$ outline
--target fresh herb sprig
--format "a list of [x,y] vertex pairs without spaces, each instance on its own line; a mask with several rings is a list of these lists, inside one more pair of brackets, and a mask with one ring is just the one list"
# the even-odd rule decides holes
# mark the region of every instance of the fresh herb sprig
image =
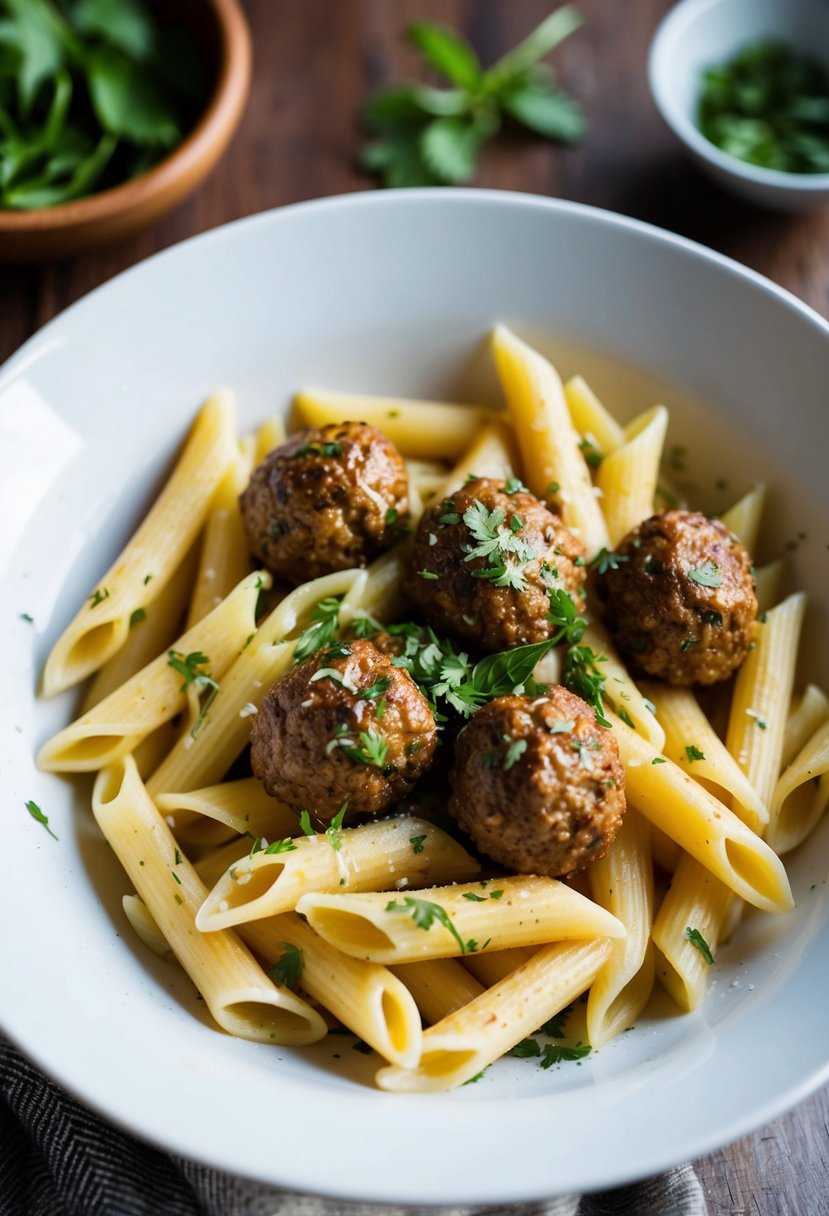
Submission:
[[301,661],[334,641],[337,636],[339,628],[339,613],[343,595],[321,599],[313,610],[311,616],[311,623],[300,635],[294,653],[295,662]]
[[579,142],[587,127],[582,107],[557,86],[552,69],[540,61],[582,23],[576,9],[566,4],[549,15],[527,38],[485,71],[474,49],[453,30],[430,22],[421,21],[408,27],[407,36],[423,57],[425,64],[454,87],[440,88],[408,83],[385,91],[363,108],[363,124],[375,138],[363,148],[361,165],[389,187],[452,185],[462,184],[473,178],[481,149],[497,133],[506,119],[546,138],[568,144]]
[[220,690],[220,684],[204,668],[208,667],[210,661],[207,655],[200,651],[191,652],[186,655],[173,649],[169,649],[167,659],[168,665],[185,678],[179,691],[185,691],[192,685],[208,689],[208,694],[200,707],[199,713],[189,733],[194,739],[203,724],[212,705]]
[[0,0],[0,209],[32,210],[64,203],[142,174],[183,138],[204,103],[209,82],[204,62],[193,52],[191,40],[175,27],[159,24],[143,0]]
[[478,944],[472,940],[464,941],[451,918],[444,908],[438,904],[417,897],[407,896],[401,904],[391,899],[386,906],[386,911],[391,912],[409,914],[417,927],[427,931],[437,922],[451,934],[458,944],[462,954],[475,952]]

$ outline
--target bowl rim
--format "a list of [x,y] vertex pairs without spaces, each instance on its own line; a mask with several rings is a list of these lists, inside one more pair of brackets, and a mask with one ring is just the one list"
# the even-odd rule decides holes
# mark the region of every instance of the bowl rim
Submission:
[[[704,262],[715,274],[726,275],[762,292],[781,308],[794,314],[825,343],[829,337],[829,322],[793,294],[740,263],[691,240],[639,220],[591,206],[524,193],[493,190],[421,189],[390,192],[369,191],[304,202],[250,216],[187,239],[148,258],[87,294],[91,295],[124,284],[133,273],[141,273],[145,263],[173,255],[178,248],[198,240],[205,251],[232,240],[241,224],[249,231],[276,223],[289,223],[298,210],[302,215],[348,210],[396,209],[413,203],[424,206],[474,209],[488,207],[542,211],[600,225],[677,251],[681,256]],[[41,1068],[92,1109],[131,1132],[162,1146],[219,1168],[270,1181],[260,1170],[210,1158],[185,1144],[182,1132],[177,1141],[156,1139],[151,1132],[98,1103],[68,1077],[64,1058],[59,1068],[54,1065],[55,1042],[34,1042],[31,1027],[7,1026],[5,1032]],[[829,1079],[829,1059],[821,1068],[794,1082],[780,1086],[771,1099],[743,1113],[742,1119],[729,1127],[728,1140],[747,1134],[800,1101]],[[83,298],[68,308],[20,347],[0,372],[0,390],[37,358],[68,314],[85,302]],[[377,1193],[369,1199],[321,1178],[312,1188],[315,1193],[376,1203],[402,1201],[398,1192]],[[549,1197],[550,1193],[525,1186],[520,1194],[452,1197],[455,1202],[527,1202]],[[684,1146],[681,1159],[696,1158],[726,1142],[709,1130]],[[643,1171],[628,1169],[626,1173],[596,1178],[589,1189],[634,1181]],[[653,1151],[646,1165],[648,1174],[675,1164],[678,1157]]]
[[668,57],[680,43],[687,28],[695,20],[723,4],[727,0],[679,0],[660,21],[652,38],[647,57],[647,77],[652,98],[662,119],[678,138],[696,155],[710,163],[722,172],[751,183],[803,195],[817,195],[829,190],[829,172],[812,174],[790,172],[756,166],[724,152],[708,139],[682,109],[674,103],[674,94],[670,87],[665,87],[665,75],[662,69]]
[[241,115],[247,94],[251,72],[252,56],[250,30],[238,0],[205,0],[206,5],[216,16],[219,39],[219,64],[210,97],[198,120],[183,140],[149,170],[137,177],[97,193],[50,207],[25,211],[0,209],[0,234],[9,236],[61,230],[70,231],[131,211],[163,193],[183,175],[187,176],[204,160],[215,140],[233,129]]

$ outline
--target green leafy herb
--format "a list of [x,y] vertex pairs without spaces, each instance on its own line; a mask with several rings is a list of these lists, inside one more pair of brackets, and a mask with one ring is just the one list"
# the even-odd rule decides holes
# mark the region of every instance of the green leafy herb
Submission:
[[686,637],[680,644],[680,649],[682,653],[686,652],[694,645],[699,643],[700,639],[698,638]]
[[382,697],[388,691],[392,684],[392,680],[390,676],[381,676],[371,685],[360,690],[357,695],[357,700],[377,700]]
[[688,576],[691,580],[699,585],[711,588],[716,588],[722,586],[723,578],[715,562],[708,560],[699,569],[689,568],[687,572]]
[[723,619],[722,615],[719,611],[711,610],[703,612],[703,619],[706,624],[710,624],[714,627],[721,627],[723,623]]
[[689,763],[706,759],[705,758],[704,753],[695,745],[692,744],[685,747],[685,751],[686,757]]
[[140,623],[146,619],[146,610],[142,607],[137,608],[131,613],[129,621],[129,628],[131,629],[136,625]]
[[30,210],[64,203],[143,174],[182,137],[202,109],[209,85],[206,65],[193,54],[191,40],[174,27],[157,25],[150,6],[139,0],[0,0],[0,209]]
[[363,148],[361,165],[390,187],[451,185],[463,184],[475,174],[480,150],[508,120],[556,142],[575,143],[583,136],[586,125],[581,107],[554,84],[551,71],[540,61],[582,22],[576,11],[567,5],[550,14],[525,40],[485,71],[472,47],[451,29],[424,20],[409,27],[407,35],[428,66],[454,87],[438,88],[417,84],[397,86],[378,95],[363,110],[363,122],[374,139]]
[[417,572],[418,576],[425,580],[430,581],[438,580],[439,575],[436,573],[423,568]]
[[185,655],[173,649],[169,649],[167,660],[168,665],[185,678],[179,691],[184,691],[193,684],[209,689],[208,695],[200,707],[199,713],[189,733],[194,738],[207,716],[208,712],[220,690],[220,684],[206,671],[199,670],[209,665],[209,658],[199,650]]
[[342,838],[340,833],[342,828],[344,818],[348,805],[348,798],[342,805],[331,821],[325,832],[325,835],[334,851],[339,851],[342,846]]
[[767,39],[747,45],[725,63],[704,71],[698,105],[698,124],[705,137],[727,154],[760,167],[790,173],[829,173],[829,73],[818,59],[795,50],[781,42]]
[[300,662],[322,648],[328,645],[336,638],[339,627],[339,611],[343,596],[335,596],[321,599],[312,612],[311,623],[299,637],[294,654],[295,661]]
[[283,952],[278,961],[266,972],[274,982],[284,987],[291,988],[295,987],[300,981],[304,966],[304,956],[301,949],[290,943],[280,942]]
[[424,843],[428,837],[426,833],[411,837],[410,837],[408,842],[412,845],[413,853],[418,854],[423,851]]
[[579,448],[584,455],[585,460],[589,467],[595,470],[599,468],[603,459],[603,455],[588,437],[584,437],[579,444]]
[[504,772],[509,771],[520,759],[527,750],[527,743],[526,739],[520,739],[512,742],[508,748],[504,762]]
[[512,1048],[509,1055],[519,1058],[534,1058],[541,1056],[541,1046],[535,1038],[528,1038],[521,1041]]
[[56,840],[59,839],[50,827],[48,818],[42,811],[38,804],[31,800],[25,801],[25,806],[28,812],[33,819],[44,827],[52,838]]
[[564,1025],[572,1012],[573,1006],[569,1005],[552,1017],[539,1028],[539,1032],[553,1038],[561,1038],[565,1037]]
[[657,765],[667,763],[666,758],[661,756],[657,756],[651,760],[652,765]]
[[313,827],[311,822],[310,813],[305,809],[300,812],[299,819],[299,824],[300,828],[305,835],[309,837],[318,835],[316,831]]
[[89,605],[91,609],[96,607],[110,596],[108,588],[104,587],[102,591],[100,588],[95,590],[89,598]]
[[708,944],[703,936],[698,929],[690,927],[686,927],[685,934],[687,938],[696,948],[700,953],[708,965],[713,965],[715,960]]
[[34,623],[34,619],[32,615],[24,612],[19,614],[21,620],[28,623]]
[[610,552],[604,547],[599,550],[594,558],[587,563],[589,567],[595,569],[598,575],[603,575],[609,570],[615,570],[630,559],[627,555]]
[[529,492],[527,487],[518,477],[511,477],[505,482],[504,489],[504,493],[511,495],[520,492]]
[[347,726],[343,724],[328,745],[328,750],[332,751],[338,747],[342,749],[346,755],[356,762],[381,769],[385,768],[389,745],[387,741],[377,732],[373,728],[360,732],[358,742],[349,734]]
[[591,1053],[591,1048],[589,1044],[578,1043],[574,1046],[562,1046],[555,1044],[549,1043],[544,1046],[542,1057],[539,1061],[539,1066],[548,1070],[552,1065],[564,1062],[581,1060]]
[[265,855],[276,855],[291,851],[295,851],[297,847],[292,838],[289,837],[281,840],[275,841],[264,849]]
[[407,896],[401,904],[393,900],[386,905],[386,912],[392,912],[409,913],[416,926],[424,930],[428,931],[436,921],[449,931],[458,944],[462,953],[472,952],[475,948],[474,943],[464,942],[456,927],[444,908],[435,903],[415,897]]
[[517,526],[505,526],[505,512],[500,508],[489,510],[478,499],[464,512],[463,520],[471,536],[477,543],[473,545],[463,544],[461,547],[465,555],[464,562],[470,562],[478,558],[486,558],[486,564],[471,571],[474,577],[490,580],[496,586],[511,587],[519,591],[526,590],[526,580],[521,567],[536,556],[534,549],[516,534],[523,528],[523,523],[518,516],[512,516],[513,521],[517,521]]
[[144,576],[143,583],[146,586],[151,581],[154,576],[152,573],[149,573]]
[[173,879],[177,885],[182,885],[182,881],[178,874],[171,870],[171,875]]

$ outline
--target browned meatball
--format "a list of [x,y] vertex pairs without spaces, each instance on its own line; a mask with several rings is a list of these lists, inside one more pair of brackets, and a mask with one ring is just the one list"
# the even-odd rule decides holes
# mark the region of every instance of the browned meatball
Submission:
[[338,570],[363,566],[399,539],[408,510],[408,487],[405,463],[394,445],[376,429],[360,422],[346,422],[301,432],[273,451],[256,467],[239,503],[251,550],[278,576],[296,584]]
[[758,607],[748,552],[720,521],[695,513],[671,510],[655,514],[629,533],[617,548],[616,559],[595,582],[605,620],[620,650],[639,668],[674,685],[709,685],[726,679],[744,661],[751,644]]
[[620,827],[625,810],[624,773],[613,732],[598,725],[594,712],[580,697],[557,685],[544,697],[501,696],[476,712],[457,740],[449,810],[483,853],[515,872],[561,877],[573,874],[604,855]]
[[512,489],[513,483],[477,478],[449,497],[430,507],[421,518],[409,560],[405,583],[406,593],[432,627],[490,653],[551,638],[556,628],[548,618],[550,590],[560,588],[575,596],[585,579],[583,546],[558,518],[524,488]]
[[347,799],[350,812],[373,813],[383,811],[408,792],[430,765],[436,745],[436,723],[428,703],[407,672],[397,668],[367,640],[354,640],[316,653],[273,684],[253,722],[251,764],[269,794],[297,809],[308,809],[329,820]]

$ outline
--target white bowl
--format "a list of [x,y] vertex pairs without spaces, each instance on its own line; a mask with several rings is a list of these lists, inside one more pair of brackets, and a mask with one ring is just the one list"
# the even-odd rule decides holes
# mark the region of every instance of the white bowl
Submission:
[[802,211],[829,203],[829,174],[793,174],[755,166],[728,155],[709,141],[698,128],[696,114],[703,70],[726,62],[744,46],[765,38],[780,39],[798,51],[820,58],[829,69],[829,6],[821,0],[683,0],[670,10],[659,26],[651,45],[648,63],[649,87],[660,115],[703,170],[723,187],[754,204],[779,210]]
[[[790,918],[747,917],[731,945],[719,951],[711,994],[697,1013],[682,1017],[667,1003],[587,1060],[544,1072],[531,1060],[502,1060],[478,1083],[449,1094],[401,1096],[371,1088],[376,1063],[339,1038],[304,1050],[270,1048],[230,1038],[212,1028],[187,979],[136,942],[120,911],[126,881],[90,818],[87,787],[36,772],[32,754],[74,711],[72,693],[44,703],[33,695],[46,652],[144,511],[201,399],[221,384],[237,388],[244,428],[287,404],[295,387],[309,381],[352,390],[495,401],[498,396],[484,339],[495,320],[510,322],[554,354],[565,374],[581,369],[609,406],[627,418],[662,398],[673,412],[669,443],[683,445],[700,501],[721,507],[759,476],[773,486],[766,559],[802,530],[809,534],[793,556],[793,584],[807,588],[811,602],[803,674],[827,685],[827,519],[825,383],[829,382],[829,327],[802,304],[751,272],[682,239],[619,216],[525,195],[445,190],[377,193],[308,204],[255,217],[186,242],[114,279],[45,327],[0,372],[0,628],[4,637],[0,710],[0,852],[6,860],[0,891],[0,1020],[40,1066],[108,1117],[179,1154],[288,1187],[378,1202],[503,1203],[619,1184],[705,1152],[764,1123],[829,1077],[829,932],[826,925],[829,822],[791,862],[790,873],[799,908]],[[52,840],[23,808],[29,798],[41,805],[60,841]]]

